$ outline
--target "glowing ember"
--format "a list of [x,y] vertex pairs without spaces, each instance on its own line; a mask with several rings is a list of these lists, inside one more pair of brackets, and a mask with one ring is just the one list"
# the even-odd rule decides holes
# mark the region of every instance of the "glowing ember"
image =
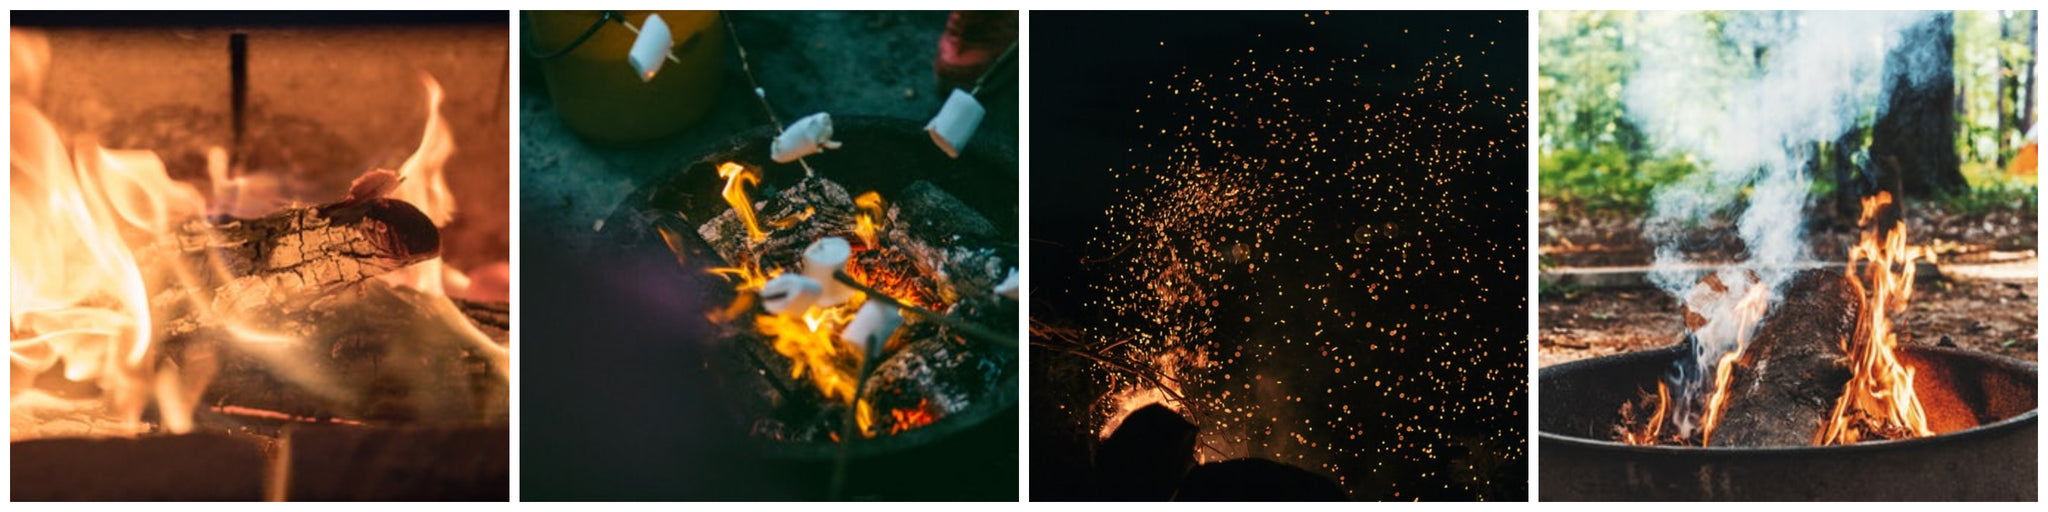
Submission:
[[[1233,14],[1223,27],[1203,17],[1079,16],[1055,19],[1078,33],[1160,30],[1170,41],[1135,49],[1092,42],[1059,57],[1117,69],[1117,58],[1148,63],[1119,73],[1067,72],[1052,80],[1066,102],[1122,106],[1112,117],[1088,108],[1070,114],[1106,121],[1049,133],[1055,170],[1034,172],[1034,189],[1056,191],[1033,205],[1034,250],[1072,258],[1075,264],[1033,279],[1034,320],[1077,331],[1074,336],[1049,336],[1034,323],[1034,363],[1066,386],[1047,388],[1062,417],[1049,422],[1099,439],[1109,437],[1134,410],[1158,402],[1199,427],[1196,459],[1210,462],[1249,457],[1270,459],[1330,477],[1361,499],[1470,498],[1513,488],[1518,482],[1454,460],[1476,441],[1488,457],[1520,461],[1527,358],[1525,324],[1505,320],[1526,318],[1525,202],[1505,200],[1526,193],[1526,91],[1518,91],[1523,76],[1502,66],[1520,43],[1519,19],[1293,15]],[[1401,32],[1418,24],[1433,34],[1409,38]],[[1453,45],[1435,36],[1457,32]]]
[[1896,356],[1897,342],[1890,316],[1904,311],[1911,295],[1917,260],[1933,261],[1933,253],[1923,247],[1906,245],[1905,223],[1899,220],[1889,230],[1877,223],[1878,214],[1893,202],[1888,192],[1863,199],[1860,242],[1850,250],[1851,279],[1867,294],[1856,335],[1845,341],[1853,373],[1823,430],[1814,438],[1817,445],[1848,444],[1864,440],[1927,436],[1933,434],[1913,386],[1913,370],[1901,363]]

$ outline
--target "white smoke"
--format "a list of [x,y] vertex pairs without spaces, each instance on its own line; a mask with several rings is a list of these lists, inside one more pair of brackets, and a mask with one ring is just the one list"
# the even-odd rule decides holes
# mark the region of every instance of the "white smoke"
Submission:
[[1628,42],[1639,63],[1622,96],[1630,118],[1661,153],[1693,156],[1703,171],[1655,191],[1648,234],[1658,247],[1653,281],[1678,297],[1701,277],[1676,244],[1683,230],[1724,214],[1733,220],[1748,257],[1744,263],[1775,288],[1806,255],[1801,226],[1811,181],[1805,170],[1812,142],[1833,140],[1872,116],[1885,102],[1892,73],[1903,73],[1916,83],[1925,79],[1924,66],[1885,69],[1888,51],[1905,40],[1904,30],[1933,16],[1927,12],[1729,13],[1716,17],[1694,12],[1644,12],[1641,40]]
[[[1621,95],[1630,119],[1659,154],[1693,159],[1702,170],[1655,191],[1644,233],[1656,247],[1651,281],[1698,312],[1711,316],[1728,311],[1727,304],[1691,304],[1687,297],[1708,266],[1692,263],[1680,243],[1704,224],[1731,220],[1747,257],[1718,276],[1736,290],[1722,298],[1731,303],[1754,278],[1774,292],[1808,256],[1802,225],[1812,179],[1805,173],[1814,141],[1832,141],[1881,114],[1891,88],[1901,76],[1916,86],[1933,76],[1931,63],[1897,61],[1887,68],[1887,56],[1900,44],[1929,44],[1931,12],[1648,12],[1640,14],[1639,38],[1624,41],[1638,62]],[[1695,332],[1693,367],[1677,369],[1681,392],[1688,395],[1723,354],[1743,348],[1748,332],[1728,332],[1726,318],[1721,328]]]

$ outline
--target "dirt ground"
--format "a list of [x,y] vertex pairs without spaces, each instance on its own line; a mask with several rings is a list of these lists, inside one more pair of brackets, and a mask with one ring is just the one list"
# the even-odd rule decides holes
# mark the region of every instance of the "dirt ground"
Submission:
[[[1901,324],[1901,344],[1937,345],[1945,339],[1957,346],[2032,361],[2037,359],[2038,345],[2036,284],[2032,282],[2002,282],[1923,279],[1917,286],[1908,311],[1894,318]],[[1670,345],[1679,342],[1683,328],[1676,300],[1655,288],[1607,288],[1546,295],[1540,298],[1539,365],[1544,366],[1587,358]]]
[[[1927,208],[1908,215],[1908,228],[1913,243],[1934,246],[1940,254],[1939,275],[1920,275],[1908,311],[1897,316],[1902,344],[1935,345],[1946,344],[2032,361],[2038,360],[2038,281],[2033,265],[2037,221],[2032,211],[2019,209],[1960,216]],[[1663,291],[1647,286],[1630,287],[1546,286],[1539,299],[1539,365],[1544,366],[1581,359],[1671,345],[1680,341],[1683,327],[1677,301]],[[1539,238],[1545,273],[1577,268],[1646,265],[1650,259],[1650,248],[1640,237],[1640,220],[1612,215],[1558,214],[1562,208],[1545,204]],[[1808,225],[1814,255],[1844,254],[1855,235],[1852,229],[1821,219]],[[2022,271],[1989,279],[1969,275],[1983,260],[2020,258]]]

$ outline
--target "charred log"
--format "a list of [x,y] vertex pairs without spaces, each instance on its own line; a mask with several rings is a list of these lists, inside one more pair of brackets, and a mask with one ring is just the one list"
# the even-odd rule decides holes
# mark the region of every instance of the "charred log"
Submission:
[[755,206],[758,220],[767,234],[763,240],[750,240],[744,223],[733,210],[727,210],[697,228],[699,234],[726,262],[753,261],[765,268],[796,268],[806,247],[818,239],[830,236],[837,236],[851,239],[857,211],[852,196],[840,185],[824,178],[809,177],[778,193],[770,194]]
[[157,250],[153,257],[179,260],[172,275],[163,276],[151,304],[166,319],[172,337],[201,328],[217,326],[221,316],[239,317],[247,313],[266,310],[292,311],[305,307],[310,297],[439,256],[440,237],[430,218],[406,202],[388,199],[372,199],[304,208],[290,208],[256,219],[195,220],[180,227],[175,243]]
[[1863,298],[1849,278],[1835,271],[1802,270],[1781,288],[1782,301],[1762,319],[1742,356],[1735,361],[1725,409],[1709,441],[1712,446],[1794,446],[1810,444],[1831,411],[1850,375],[1842,348],[1854,333]]
[[194,358],[217,357],[218,374],[200,402],[209,406],[236,406],[272,411],[306,418],[399,421],[502,421],[507,414],[509,392],[503,374],[504,331],[479,326],[446,298],[369,281],[360,286],[324,295],[299,316],[287,339],[265,344],[221,329],[202,329],[165,341],[170,364],[191,367]]

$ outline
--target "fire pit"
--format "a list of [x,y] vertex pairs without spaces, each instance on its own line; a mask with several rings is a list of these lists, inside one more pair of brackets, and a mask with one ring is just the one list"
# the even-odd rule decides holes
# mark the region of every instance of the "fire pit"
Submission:
[[[709,318],[720,332],[707,368],[728,391],[743,424],[764,456],[806,466],[844,455],[858,461],[912,459],[947,440],[990,428],[991,418],[1014,418],[1018,389],[1015,340],[998,341],[988,334],[1014,335],[1017,315],[1015,299],[950,298],[931,293],[945,287],[982,290],[1003,280],[1015,261],[1016,189],[1014,148],[991,144],[974,146],[956,160],[939,151],[917,122],[887,118],[834,117],[835,136],[845,147],[804,158],[816,177],[806,178],[805,164],[771,162],[769,147],[776,131],[767,125],[741,134],[672,175],[640,188],[603,225],[601,236],[612,242],[600,251],[673,253],[683,274],[705,276],[744,265],[727,259],[743,236],[720,168],[758,171],[760,192],[745,200],[758,206],[759,222],[771,230],[759,244],[762,260],[788,266],[807,245],[838,232],[839,227],[801,227],[775,232],[779,205],[790,206],[785,198],[812,194],[861,196],[872,190],[888,204],[887,213],[860,221],[882,223],[874,243],[849,239],[857,249],[846,271],[872,287],[905,292],[895,298],[967,322],[957,326],[905,313],[903,329],[872,369],[875,376],[859,384],[847,383],[835,395],[823,381],[810,379],[822,368],[794,369],[796,360],[770,349],[775,341],[755,329],[762,313],[752,297],[758,293],[719,279],[699,279],[701,303],[719,305],[709,311],[677,312]],[[948,263],[947,285],[932,286],[937,276],[906,262],[893,264],[868,262],[875,248],[935,235],[951,248],[974,247],[976,264]],[[863,404],[861,440],[847,443],[837,427],[848,402]],[[805,217],[847,214],[823,205],[801,206]],[[935,257],[948,251],[904,252],[891,258]],[[863,388],[858,403],[843,395],[857,384]],[[839,369],[856,376],[859,364]]]
[[1911,346],[1901,348],[1902,361],[1917,370],[1914,383],[1935,422],[1945,415],[1967,415],[1982,425],[1928,437],[1833,446],[1757,447],[1637,446],[1611,441],[1621,406],[1655,383],[1687,353],[1679,347],[1617,355],[1556,365],[1540,370],[1539,463],[1542,501],[1606,500],[1678,501],[1687,500],[1845,501],[2036,500],[2037,398],[2036,366],[2024,362],[1957,349]]

